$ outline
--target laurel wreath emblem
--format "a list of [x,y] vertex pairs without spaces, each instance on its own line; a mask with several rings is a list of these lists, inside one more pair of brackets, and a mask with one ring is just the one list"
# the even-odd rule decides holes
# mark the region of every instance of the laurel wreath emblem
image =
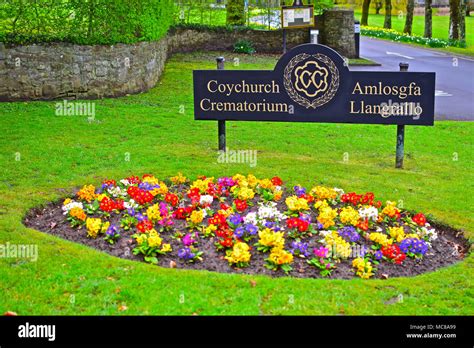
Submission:
[[[293,57],[285,68],[284,73],[284,86],[288,94],[293,101],[307,108],[307,109],[311,108],[315,109],[329,102],[335,95],[339,87],[339,71],[333,61],[325,55],[319,53],[311,55],[306,53],[302,53]],[[328,67],[331,74],[331,82],[327,92],[320,97],[313,100],[312,101],[300,95],[296,90],[293,84],[291,77],[294,70],[298,64],[310,58],[314,58],[318,61],[324,63]]]

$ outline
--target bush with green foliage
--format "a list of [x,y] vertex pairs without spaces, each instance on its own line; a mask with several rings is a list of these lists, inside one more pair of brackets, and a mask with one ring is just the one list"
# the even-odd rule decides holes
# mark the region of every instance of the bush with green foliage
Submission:
[[251,42],[247,40],[240,40],[236,42],[234,46],[234,52],[239,53],[249,54],[253,54],[256,52]]
[[175,5],[173,0],[65,0],[45,1],[23,0],[12,0],[0,2],[0,41],[12,44],[25,44],[29,43],[62,41],[80,44],[102,44],[131,43],[157,40],[164,36],[174,20]]

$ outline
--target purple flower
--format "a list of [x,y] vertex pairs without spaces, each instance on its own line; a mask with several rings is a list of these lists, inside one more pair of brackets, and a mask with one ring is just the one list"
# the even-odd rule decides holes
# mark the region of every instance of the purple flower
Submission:
[[107,237],[108,236],[113,237],[117,235],[118,235],[118,227],[115,225],[113,224],[109,226],[106,232]]
[[127,211],[128,215],[131,215],[129,216],[134,217],[136,213],[134,208],[128,208]]
[[194,258],[195,256],[195,255],[188,246],[179,250],[178,251],[178,257],[185,260],[189,260]]
[[137,213],[136,212],[135,217],[138,221],[142,221],[146,219],[148,219],[141,213]]
[[404,253],[410,252],[410,253],[423,255],[427,252],[428,248],[428,244],[423,240],[422,240],[415,238],[408,238],[401,241],[400,246],[400,250]]
[[380,260],[382,259],[383,255],[383,253],[379,250],[378,249],[375,253],[375,259],[379,261]]
[[197,241],[191,238],[191,234],[187,234],[182,238],[182,242],[185,246],[189,246],[196,242]]
[[318,249],[314,248],[313,252],[315,255],[316,256],[320,258],[323,258],[327,257],[329,250],[329,249],[322,246]]
[[322,230],[324,227],[324,225],[318,221],[317,222],[317,228],[318,230]]
[[237,183],[230,177],[222,177],[218,179],[218,185],[223,186],[233,186]]
[[295,193],[297,196],[301,196],[306,194],[306,189],[304,187],[300,186],[294,186],[293,190],[294,188]]
[[298,255],[302,255],[306,257],[309,256],[308,247],[308,243],[302,242],[297,242],[295,241],[291,243],[292,249],[290,249],[290,253]]
[[256,235],[258,231],[258,227],[252,224],[248,224],[245,226],[245,230],[251,235]]
[[155,189],[160,188],[160,185],[153,185],[147,182],[141,182],[138,186],[139,188],[147,191],[151,191]]
[[245,231],[243,227],[241,226],[240,226],[236,228],[234,232],[234,236],[238,238],[242,238],[243,234],[244,236]]
[[360,236],[356,229],[352,226],[346,226],[339,230],[338,231],[339,235],[348,241],[353,242],[357,242],[360,238]]
[[300,214],[300,218],[299,216],[300,219],[308,222],[311,223],[311,216],[308,214]]
[[229,218],[230,223],[234,224],[232,225],[237,225],[241,223],[243,220],[241,216],[241,215],[236,213],[236,214],[231,215]]

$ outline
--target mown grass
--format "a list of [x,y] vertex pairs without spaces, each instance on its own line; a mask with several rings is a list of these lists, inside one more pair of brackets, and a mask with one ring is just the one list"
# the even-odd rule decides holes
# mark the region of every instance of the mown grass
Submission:
[[[317,183],[363,192],[372,190],[381,199],[401,200],[405,207],[431,214],[438,219],[464,230],[468,237],[474,239],[473,198],[473,123],[437,121],[434,127],[406,127],[406,169],[394,170],[395,126],[334,124],[260,123],[228,122],[228,147],[235,149],[258,149],[258,164],[254,169],[245,164],[217,164],[217,122],[194,121],[192,105],[192,69],[215,68],[214,54],[201,53],[192,55],[176,55],[167,64],[161,82],[148,93],[115,99],[96,101],[96,120],[90,124],[85,116],[55,116],[55,102],[1,103],[0,108],[2,135],[0,139],[0,244],[38,244],[39,256],[37,263],[19,259],[0,259],[0,313],[10,310],[22,315],[33,314],[158,314],[199,315],[320,314],[441,315],[474,314],[474,293],[472,284],[474,260],[472,255],[460,263],[418,277],[381,280],[318,280],[220,274],[203,271],[168,269],[120,259],[25,227],[21,221],[28,209],[61,197],[86,183],[99,184],[103,178],[119,178],[133,174],[153,173],[159,177],[171,176],[180,171],[192,177],[202,174],[215,176],[251,172],[260,177],[279,175],[291,184],[311,185]],[[240,67],[228,63],[227,69],[271,69],[276,61],[275,56],[240,56]],[[236,55],[226,54],[229,62]],[[401,294],[404,301],[393,301]],[[122,304],[129,309],[120,312]]]

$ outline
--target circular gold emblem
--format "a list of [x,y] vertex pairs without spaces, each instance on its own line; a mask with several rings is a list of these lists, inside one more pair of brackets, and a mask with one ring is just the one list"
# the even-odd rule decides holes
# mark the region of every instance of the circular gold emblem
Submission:
[[302,53],[292,58],[286,67],[284,73],[284,85],[288,94],[293,101],[305,107],[314,109],[327,103],[334,97],[339,87],[339,72],[333,61],[325,55],[321,54],[311,54]]

